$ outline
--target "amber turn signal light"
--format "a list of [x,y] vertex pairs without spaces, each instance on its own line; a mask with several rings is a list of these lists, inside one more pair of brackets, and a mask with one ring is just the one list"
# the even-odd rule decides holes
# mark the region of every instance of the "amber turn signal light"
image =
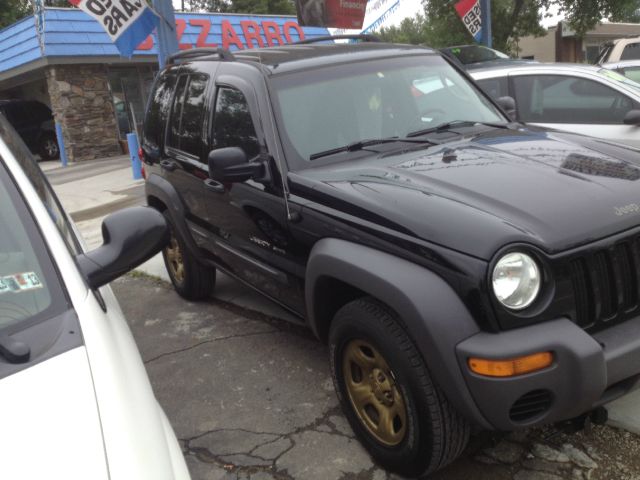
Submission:
[[468,365],[472,372],[480,375],[492,377],[511,377],[525,374],[544,369],[552,365],[553,361],[553,354],[550,352],[543,352],[516,358],[500,360],[493,360],[477,358],[468,358]]

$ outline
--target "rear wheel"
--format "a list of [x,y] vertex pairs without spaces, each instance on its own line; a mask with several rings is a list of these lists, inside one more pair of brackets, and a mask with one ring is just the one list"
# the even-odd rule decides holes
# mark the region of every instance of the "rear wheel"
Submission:
[[163,250],[163,257],[168,274],[175,289],[179,295],[188,300],[200,300],[210,296],[215,284],[216,272],[214,268],[209,267],[202,265],[191,255],[186,246],[184,241],[175,227],[167,211],[163,213],[170,227],[170,239],[168,244]]
[[438,386],[434,384],[422,358],[395,314],[384,305],[371,298],[363,298],[347,304],[338,311],[331,325],[330,338],[331,365],[334,384],[344,411],[355,433],[372,456],[385,468],[410,477],[426,475],[445,466],[460,455],[468,442],[470,428],[467,422],[453,409]]

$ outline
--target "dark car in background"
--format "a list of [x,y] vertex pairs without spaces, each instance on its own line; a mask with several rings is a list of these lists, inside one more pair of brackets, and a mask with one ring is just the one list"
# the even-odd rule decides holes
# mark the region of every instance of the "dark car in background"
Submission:
[[0,112],[5,116],[15,129],[32,152],[39,154],[43,160],[50,160],[59,158],[60,152],[56,137],[53,116],[51,110],[44,104],[37,101],[15,99],[17,100],[0,100]]
[[510,64],[527,63],[536,63],[531,60],[517,59],[511,58],[506,54],[496,50],[480,45],[461,45],[457,46],[453,46],[440,49],[441,53],[455,62],[460,66],[465,69],[483,68],[488,66],[499,65],[506,63]]

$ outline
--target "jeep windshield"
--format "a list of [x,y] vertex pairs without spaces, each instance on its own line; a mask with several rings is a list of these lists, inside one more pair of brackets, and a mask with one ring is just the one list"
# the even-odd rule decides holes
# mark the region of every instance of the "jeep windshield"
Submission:
[[[345,160],[364,148],[344,148],[350,145],[367,143],[366,149],[383,149],[404,148],[403,141],[409,134],[448,124],[454,129],[479,123],[503,123],[509,120],[466,79],[438,55],[418,55],[361,61],[273,76],[271,82],[275,92],[275,109],[288,160],[292,169],[309,167],[310,158],[319,163]],[[372,142],[371,139],[387,139],[383,142]],[[417,141],[415,137],[406,142]]]

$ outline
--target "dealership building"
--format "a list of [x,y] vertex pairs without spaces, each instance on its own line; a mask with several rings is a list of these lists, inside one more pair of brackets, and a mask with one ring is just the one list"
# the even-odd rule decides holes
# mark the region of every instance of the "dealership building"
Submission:
[[[131,59],[121,57],[101,25],[81,10],[70,8],[45,8],[42,15],[28,17],[0,31],[0,99],[14,98],[40,101],[51,108],[57,123],[61,125],[67,155],[70,161],[75,161],[119,155],[126,151],[126,133],[140,131],[146,102],[158,65],[155,37],[150,36],[138,46]],[[176,13],[176,30],[181,50],[199,47],[223,47],[231,50],[280,45],[328,34],[326,28],[300,27],[295,17],[254,15],[197,13]]]

